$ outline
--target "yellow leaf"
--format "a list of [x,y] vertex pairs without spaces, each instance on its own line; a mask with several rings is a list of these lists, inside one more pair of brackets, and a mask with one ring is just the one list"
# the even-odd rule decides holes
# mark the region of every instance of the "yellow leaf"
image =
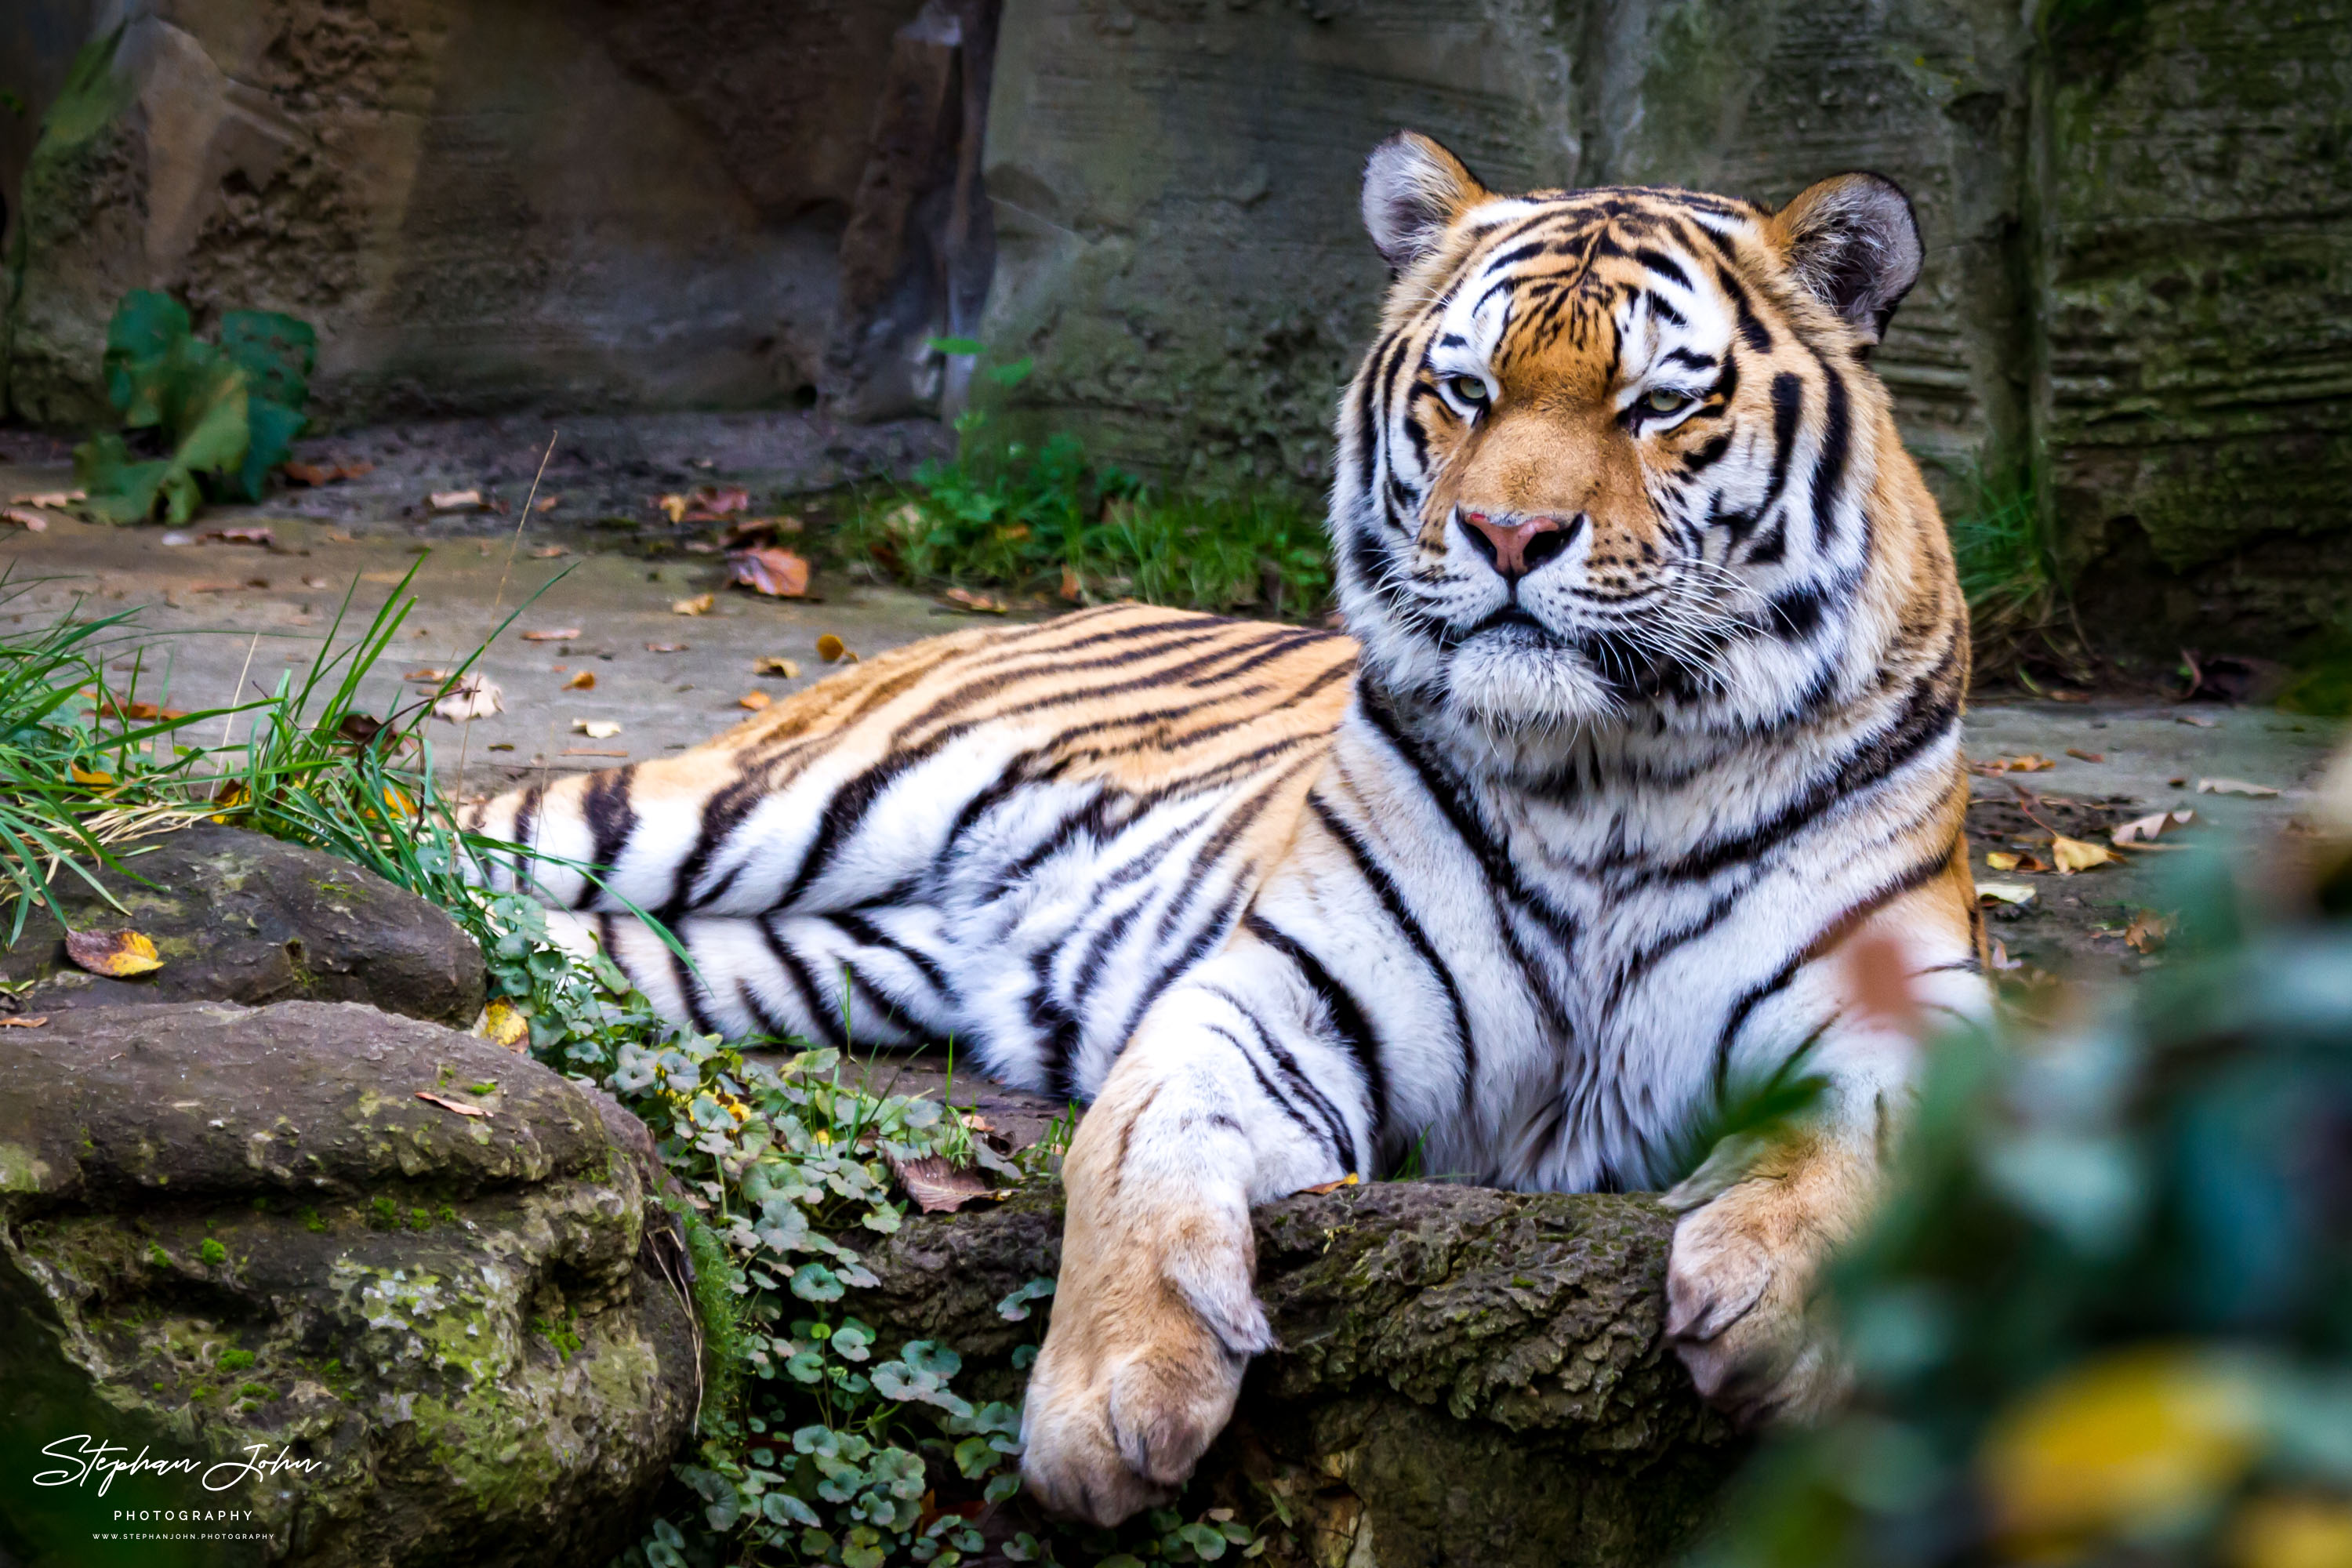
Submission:
[[530,1034],[528,1018],[509,1000],[499,997],[489,1004],[475,1031],[478,1036],[509,1050],[520,1052],[526,1048]]
[[2224,1362],[2187,1349],[2142,1346],[2069,1370],[2025,1396],[1995,1420],[1979,1457],[1979,1469],[2000,1532],[2018,1544],[2047,1550],[2196,1510],[2233,1486],[2258,1454],[2257,1394]]
[[746,694],[739,699],[739,707],[755,711],[764,710],[771,706],[772,700],[766,693],[755,690]]
[[1984,857],[1986,865],[1993,870],[2011,871],[2017,869],[2020,858],[2016,854],[1989,850]]
[[842,638],[834,633],[820,635],[815,643],[815,650],[822,660],[828,664],[844,661],[856,662],[857,656],[849,650]]
[[86,770],[77,765],[69,764],[68,773],[73,782],[85,785],[97,786],[110,785],[115,782],[112,773],[103,771]]
[[2115,859],[2114,853],[2108,847],[2053,834],[2052,846],[2053,858],[2059,872],[2065,876],[2109,863]]
[[715,603],[715,594],[706,593],[695,597],[675,601],[670,605],[671,612],[681,616],[698,616],[709,612]]
[[78,965],[90,973],[111,977],[123,978],[161,969],[163,963],[151,939],[131,930],[111,932],[82,931],[69,932],[65,941],[68,957]]
[[672,493],[660,496],[656,502],[657,507],[672,523],[680,522],[688,505],[688,497],[682,494]]
[[2031,901],[2036,897],[2035,890],[2030,884],[1979,881],[1974,887],[1980,903],[1990,901],[2013,905],[2021,905]]
[[775,676],[789,679],[798,678],[801,669],[796,662],[788,658],[770,656],[755,659],[754,673],[762,676]]
[[1350,1173],[1342,1178],[1300,1189],[1301,1194],[1322,1195],[1342,1188],[1358,1184],[1360,1177],[1355,1173]]
[[582,670],[572,675],[564,684],[563,689],[593,689],[596,684],[596,676],[593,671]]
[[572,731],[584,734],[593,739],[607,739],[620,733],[623,727],[620,722],[612,721],[599,721],[575,720],[572,724]]

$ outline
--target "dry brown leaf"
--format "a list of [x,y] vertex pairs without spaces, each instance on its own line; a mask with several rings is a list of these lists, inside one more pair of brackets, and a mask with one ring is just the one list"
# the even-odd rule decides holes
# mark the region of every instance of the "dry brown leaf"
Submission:
[[2201,794],[2237,795],[2257,798],[2275,797],[2281,792],[2276,788],[2233,778],[2200,778],[2196,781],[2195,791]]
[[134,931],[124,930],[111,932],[77,931],[68,933],[65,943],[68,957],[80,967],[93,973],[120,978],[151,972],[161,968],[163,963],[151,939]]
[[2164,833],[2188,825],[2195,819],[2194,811],[2183,808],[2144,816],[2118,826],[2111,831],[2111,841],[2119,847],[2154,842]]
[[656,654],[673,654],[688,651],[689,646],[682,643],[649,642],[645,645],[646,651]]
[[2124,942],[2135,951],[2144,954],[2158,951],[2163,946],[2174,924],[2173,921],[2156,910],[2144,909],[2137,911],[2124,933]]
[[362,477],[373,471],[375,465],[371,461],[315,465],[296,461],[289,461],[281,465],[281,471],[290,479],[299,484],[314,487]]
[[273,529],[267,525],[244,525],[207,531],[200,536],[203,541],[274,548],[276,543]]
[[689,616],[699,616],[708,613],[715,605],[715,594],[706,593],[693,597],[674,601],[670,606],[671,613]]
[[466,1117],[486,1119],[492,1119],[495,1113],[486,1108],[452,1100],[428,1090],[419,1090],[415,1092],[417,1099]]
[[434,703],[431,711],[437,718],[455,722],[489,716],[503,711],[503,696],[501,689],[478,671],[462,677]]
[[583,634],[579,627],[530,630],[520,634],[523,641],[533,642],[563,641],[580,638]]
[[46,531],[48,526],[48,520],[39,512],[22,506],[11,506],[0,510],[0,520],[35,532]]
[[567,747],[562,754],[568,756],[579,756],[625,759],[629,754],[628,751],[572,747]]
[[431,492],[428,496],[428,503],[431,510],[437,512],[444,512],[483,509],[485,505],[483,495],[478,488]]
[[420,668],[407,672],[403,678],[405,682],[426,684],[437,684],[446,679],[449,672],[445,669],[431,668]]
[[593,671],[582,670],[572,675],[563,685],[563,689],[593,689],[596,685],[596,676]]
[[1075,569],[1066,565],[1063,569],[1059,591],[1060,596],[1067,602],[1077,603],[1082,601],[1084,595],[1083,582]]
[[2109,847],[2053,834],[2052,844],[2053,857],[2056,868],[2061,875],[2070,875],[2110,863],[2116,858],[2114,853]]
[[593,721],[576,718],[572,722],[572,728],[574,732],[584,734],[592,739],[608,739],[622,732],[623,726],[619,721],[605,720]]
[[688,505],[688,498],[682,494],[672,493],[663,495],[656,499],[654,504],[673,524],[682,521]]
[[944,591],[943,597],[955,605],[972,612],[1001,615],[1009,613],[1010,605],[1003,600],[958,587],[951,587]]
[[2054,762],[2036,753],[2028,753],[2018,756],[2001,756],[1987,761],[1969,764],[1973,772],[1988,775],[2013,773],[2028,773],[2046,771],[2054,767]]
[[976,1171],[951,1166],[943,1156],[934,1155],[908,1162],[891,1157],[889,1163],[908,1194],[920,1211],[927,1213],[955,1212],[973,1199],[996,1195]]
[[46,1016],[0,1016],[0,1028],[37,1028],[45,1026],[49,1020]]
[[848,649],[843,639],[835,634],[827,633],[820,636],[815,641],[815,651],[822,661],[830,664],[845,660],[856,663],[857,656]]
[[748,490],[739,487],[699,486],[687,500],[688,505],[681,517],[672,521],[720,521],[726,516],[749,510],[751,499]]
[[1350,1173],[1343,1178],[1298,1189],[1301,1194],[1326,1194],[1344,1187],[1358,1184],[1360,1180],[1358,1173]]
[[754,674],[764,676],[775,676],[789,679],[797,678],[802,673],[796,661],[781,657],[768,656],[756,659],[754,665]]
[[2105,753],[2093,752],[2069,747],[2064,754],[2080,761],[2095,763],[2103,763],[2105,760]]
[[542,514],[551,512],[560,505],[563,498],[561,494],[551,494],[540,499],[534,505],[532,510]]
[[87,500],[87,491],[80,489],[63,491],[20,493],[8,497],[8,504],[52,508],[60,508]]
[[738,707],[755,711],[765,710],[771,706],[772,700],[767,693],[755,690],[747,693],[738,700]]
[[534,559],[552,559],[562,557],[570,553],[566,547],[557,544],[551,544],[533,549],[530,553]]
[[1991,943],[1990,952],[1990,966],[1997,972],[2013,971],[2022,967],[2022,961],[2011,957],[2005,947],[2005,943],[1996,938]]
[[2218,721],[2212,718],[2201,715],[2187,714],[2177,714],[2174,721],[2181,724],[2200,728],[2212,728],[2217,726]]
[[810,582],[810,563],[793,552],[772,546],[732,552],[728,558],[730,582],[765,596],[799,597],[805,595]]

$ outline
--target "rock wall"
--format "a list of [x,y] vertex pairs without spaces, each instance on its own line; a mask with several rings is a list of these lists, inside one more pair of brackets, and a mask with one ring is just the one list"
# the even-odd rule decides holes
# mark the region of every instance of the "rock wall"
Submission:
[[[237,306],[287,310],[316,323],[322,342],[313,405],[330,420],[394,413],[760,405],[813,400],[821,383],[864,374],[857,353],[827,367],[844,270],[843,241],[866,201],[920,201],[930,188],[874,190],[872,133],[920,0],[823,0],[650,5],[616,0],[386,0],[360,8],[322,0],[104,0],[79,30],[89,0],[33,0],[9,44],[54,123],[20,166],[0,160],[0,194],[16,185],[8,405],[21,418],[68,427],[102,416],[97,362],[108,312],[129,287],[166,287],[205,318]],[[121,43],[104,89],[58,100],[65,72],[55,55],[121,23]],[[945,321],[940,280],[917,278],[912,323],[863,347],[886,358]],[[940,128],[952,139],[967,131],[960,112]],[[902,411],[869,397],[866,413]]]

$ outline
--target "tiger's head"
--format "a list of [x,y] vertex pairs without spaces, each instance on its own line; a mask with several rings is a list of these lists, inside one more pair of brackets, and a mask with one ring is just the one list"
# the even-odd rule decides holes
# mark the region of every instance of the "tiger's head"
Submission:
[[1486,736],[1528,742],[1618,727],[1748,732],[1788,722],[1872,680],[1905,628],[1959,613],[1941,520],[1900,442],[1867,353],[1919,271],[1921,246],[1907,198],[1888,180],[1861,173],[1823,180],[1776,212],[1746,202],[1673,189],[1612,187],[1498,196],[1435,142],[1404,132],[1373,152],[1363,185],[1363,219],[1394,275],[1380,337],[1352,382],[1340,415],[1332,512],[1341,606],[1370,680]]

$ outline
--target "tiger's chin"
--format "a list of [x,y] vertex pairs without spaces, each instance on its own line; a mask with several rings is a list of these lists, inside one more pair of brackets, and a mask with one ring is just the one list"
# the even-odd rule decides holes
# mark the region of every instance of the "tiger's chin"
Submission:
[[1584,653],[1529,628],[1506,625],[1479,634],[1451,652],[1446,669],[1444,706],[1459,719],[1496,734],[1531,738],[1548,732],[1595,729],[1621,717],[1625,710],[1622,694]]

